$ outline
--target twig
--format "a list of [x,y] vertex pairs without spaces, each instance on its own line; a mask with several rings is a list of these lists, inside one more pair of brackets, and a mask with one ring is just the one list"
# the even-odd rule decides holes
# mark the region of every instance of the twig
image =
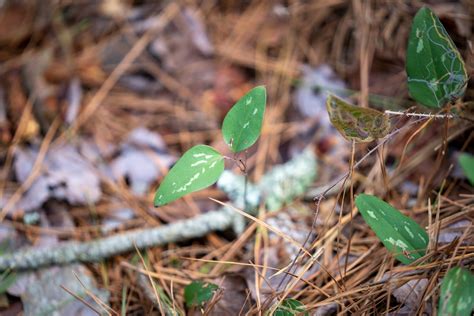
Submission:
[[[150,283],[150,276],[144,273],[138,272],[136,273],[137,277],[137,283],[140,288],[141,289],[143,294],[157,307],[159,307],[160,303],[157,297],[157,295],[155,295],[156,289]],[[141,267],[143,270],[143,265]]]
[[[152,277],[148,274],[147,273],[147,277],[150,283],[150,284],[154,298],[155,299],[151,301],[158,307],[161,314],[165,314],[163,310],[163,307],[154,282],[153,281]],[[148,269],[145,260],[140,252],[137,248],[136,251],[140,258],[142,262],[142,264],[146,272],[147,271],[148,273]],[[146,284],[145,282],[143,285]],[[146,293],[149,294],[151,293]]]
[[69,289],[62,285],[60,285],[61,288],[76,299],[78,300],[88,307],[98,315],[101,315],[100,311],[99,311],[96,309],[88,302],[83,298]]
[[439,114],[423,113],[419,113],[401,112],[397,111],[385,110],[386,114],[402,116],[412,117],[425,118],[444,119],[451,119],[455,118],[455,116],[451,114]]
[[[157,292],[156,286],[150,273],[144,273],[149,271],[145,270],[145,265],[142,263],[136,271],[137,283],[140,288],[145,296],[152,302],[155,307],[159,308],[161,315],[171,316],[184,315],[184,313],[180,313],[179,311],[175,310],[176,307],[172,305],[171,301],[166,302],[165,299],[169,300],[168,296],[163,299],[163,303],[161,303],[161,298]],[[163,289],[160,289],[160,292],[164,294]]]

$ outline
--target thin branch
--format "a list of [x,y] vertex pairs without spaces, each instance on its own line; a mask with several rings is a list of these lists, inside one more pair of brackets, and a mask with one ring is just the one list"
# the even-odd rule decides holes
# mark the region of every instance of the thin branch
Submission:
[[439,114],[423,113],[419,113],[401,112],[397,111],[385,110],[386,114],[402,116],[412,117],[425,118],[444,119],[452,119],[457,117],[451,114]]

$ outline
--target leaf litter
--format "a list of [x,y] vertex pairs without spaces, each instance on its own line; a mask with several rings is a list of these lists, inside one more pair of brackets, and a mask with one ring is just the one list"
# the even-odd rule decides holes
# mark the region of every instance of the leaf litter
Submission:
[[[324,86],[349,95],[355,103],[386,109],[400,109],[408,97],[402,68],[410,23],[418,7],[413,4],[395,5],[384,1],[351,5],[338,1],[287,4],[222,2],[216,5],[194,2],[180,4],[163,27],[164,4],[105,1],[103,5],[29,3],[21,7],[8,0],[1,13],[16,27],[2,27],[0,33],[1,57],[0,150],[2,165],[0,202],[3,207],[31,174],[43,138],[56,119],[60,121],[59,137],[49,146],[38,174],[0,224],[2,238],[15,250],[27,245],[38,247],[74,240],[87,241],[136,228],[163,226],[183,218],[197,216],[215,207],[206,197],[228,198],[213,187],[159,210],[151,210],[152,192],[180,154],[198,143],[224,145],[216,130],[229,107],[254,85],[267,84],[269,108],[259,142],[249,149],[248,167],[254,184],[276,165],[296,155],[310,143],[316,144],[319,172],[311,190],[271,212],[261,209],[261,218],[302,244],[311,232],[307,249],[322,256],[304,273],[305,259],[298,255],[298,249],[280,237],[251,222],[238,237],[228,232],[216,232],[185,242],[145,250],[158,289],[178,311],[187,311],[183,302],[183,287],[193,280],[207,280],[221,286],[222,294],[204,308],[212,314],[237,314],[241,311],[255,314],[267,308],[284,294],[303,303],[312,313],[320,315],[364,313],[368,314],[433,313],[439,294],[437,277],[447,271],[446,258],[454,265],[469,265],[472,259],[472,187],[458,174],[455,153],[471,152],[468,123],[436,121],[426,125],[412,124],[405,116],[394,119],[395,128],[411,125],[359,164],[351,176],[354,193],[378,194],[439,239],[417,267],[397,264],[351,206],[350,181],[341,183],[322,200],[319,212],[313,200],[350,169],[351,146],[331,126],[325,110]],[[67,300],[60,313],[91,313],[91,309],[59,287],[60,283],[73,293],[86,293],[76,278],[114,310],[137,315],[160,311],[160,306],[140,292],[135,275],[123,263],[137,264],[135,253],[116,255],[104,262],[42,268],[29,273],[33,278],[9,289],[7,310],[20,302],[25,315],[45,301]],[[467,40],[472,36],[467,15],[473,8],[470,2],[449,3],[445,1],[431,5],[465,57]],[[150,37],[139,57],[121,64],[138,43],[150,31]],[[370,144],[356,145],[355,162],[376,145]],[[55,221],[58,202],[69,221]],[[296,256],[299,260],[283,283],[286,270]],[[465,101],[473,100],[472,85],[467,86]],[[103,99],[97,107],[89,106],[97,95]],[[301,279],[291,290],[287,286],[300,274]],[[118,83],[112,87],[103,83],[110,77]],[[63,130],[76,124],[80,126],[69,134]],[[81,117],[93,108],[94,112],[84,122]],[[41,295],[33,294],[41,288],[52,288]],[[113,74],[119,65],[124,72]],[[311,226],[316,213],[316,226]]]

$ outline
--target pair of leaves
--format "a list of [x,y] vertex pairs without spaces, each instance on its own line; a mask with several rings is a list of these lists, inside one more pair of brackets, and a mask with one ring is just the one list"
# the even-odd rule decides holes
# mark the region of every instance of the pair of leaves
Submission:
[[413,220],[406,216],[386,202],[374,196],[365,194],[360,194],[355,201],[357,207],[361,213],[364,219],[389,251],[395,254],[396,259],[405,264],[409,264],[425,255],[426,249],[428,245],[428,234]]
[[[212,147],[204,145],[197,145],[188,150],[177,162],[169,172],[159,187],[155,195],[154,206],[161,206],[169,203],[189,193],[203,189],[213,184],[217,181],[224,169],[224,157]],[[224,140],[233,152],[239,152],[248,148],[254,144],[260,135],[266,103],[266,90],[264,86],[258,86],[250,91],[237,102],[227,114],[223,121],[222,132]]]
[[358,142],[370,142],[376,139],[385,137],[390,132],[390,121],[388,115],[379,111],[372,109],[359,107],[351,104],[340,98],[330,94],[327,99],[326,106],[331,122],[342,135],[348,140],[352,140]]
[[474,308],[474,277],[472,273],[465,269],[458,267],[450,269],[443,279],[441,286],[441,293],[439,301],[439,315],[456,315],[460,316],[464,315],[469,316]]
[[410,94],[415,100],[424,105],[431,108],[440,108],[448,102],[452,101],[460,97],[464,94],[467,83],[467,73],[464,62],[458,50],[437,16],[429,9],[425,7],[419,10],[413,21],[407,48],[406,68],[408,79],[408,86]]

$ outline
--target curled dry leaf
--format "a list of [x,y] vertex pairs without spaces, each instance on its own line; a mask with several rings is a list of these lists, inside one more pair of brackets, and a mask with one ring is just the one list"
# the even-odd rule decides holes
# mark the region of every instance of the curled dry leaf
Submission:
[[340,98],[333,95],[329,95],[326,104],[330,119],[332,123],[344,137],[348,140],[359,142],[370,142],[376,139],[385,137],[390,132],[390,121],[388,115],[374,109],[364,108],[352,105]]

